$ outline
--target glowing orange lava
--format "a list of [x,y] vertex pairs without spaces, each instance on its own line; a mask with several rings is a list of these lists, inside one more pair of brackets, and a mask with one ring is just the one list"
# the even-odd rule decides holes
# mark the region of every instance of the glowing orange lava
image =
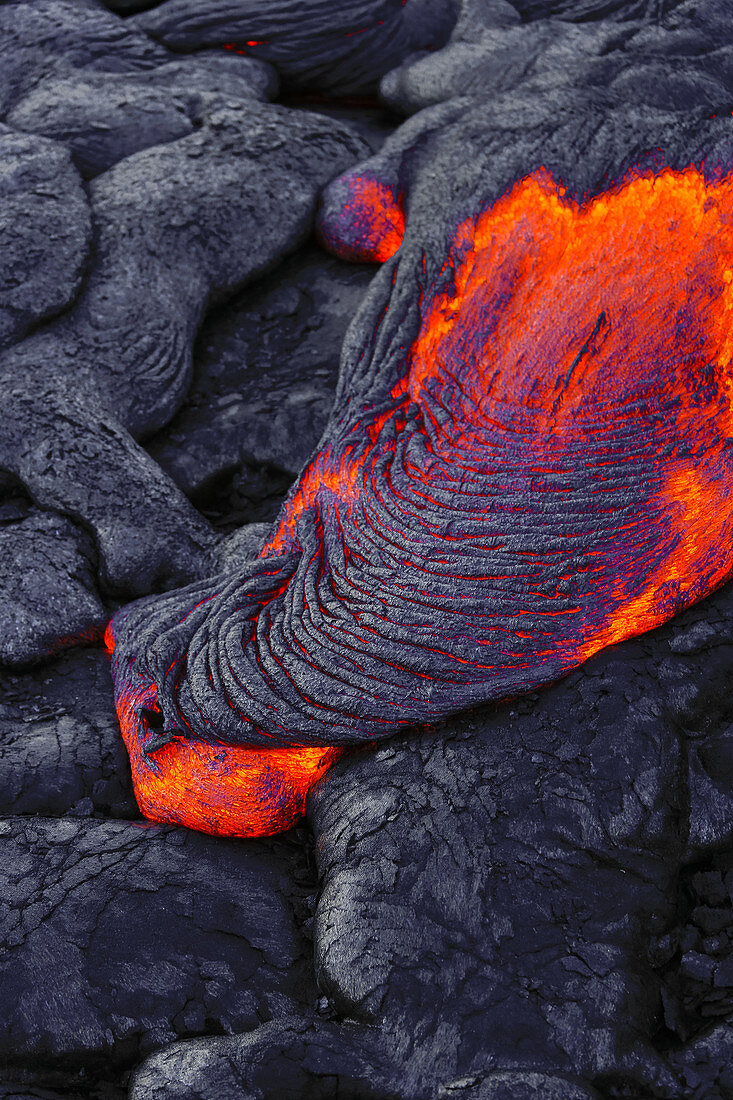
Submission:
[[[733,182],[692,169],[636,173],[592,200],[575,201],[542,170],[519,182],[487,211],[459,225],[441,278],[423,294],[419,335],[406,353],[404,375],[376,402],[343,423],[303,473],[262,556],[310,545],[318,584],[328,585],[329,607],[323,610],[314,582],[300,603],[320,625],[307,638],[319,661],[298,640],[287,653],[288,692],[298,696],[298,720],[318,725],[329,708],[328,668],[339,645],[339,726],[344,744],[417,721],[432,721],[472,703],[533,689],[582,663],[599,649],[654,627],[725,580],[733,567],[733,422]],[[254,835],[286,829],[302,811],[306,791],[340,753],[327,747],[297,747],[299,729],[281,717],[271,663],[269,680],[259,682],[278,749],[213,745],[177,730],[158,747],[141,714],[157,700],[151,684],[118,688],[118,708],[140,807],[148,817],[224,834]],[[349,191],[355,198],[336,234],[341,254],[388,258],[402,239],[402,211],[387,187],[357,176]],[[288,577],[263,599],[275,622],[295,573]],[[348,711],[353,667],[362,675],[357,703]],[[337,739],[324,718],[322,736]]]
[[155,690],[140,683],[139,690],[127,691],[118,696],[117,709],[122,735],[130,757],[133,785],[138,806],[145,817],[157,822],[184,826],[215,835],[248,837],[274,834],[290,828],[304,812],[305,799],[309,790],[339,756],[339,750],[328,748],[251,748],[211,743],[179,734],[147,756],[144,751],[146,739],[142,713],[155,700]]
[[327,218],[319,217],[317,223],[317,234],[326,248],[343,258],[355,262],[385,262],[397,252],[402,241],[405,223],[401,203],[386,184],[368,176],[349,176],[344,178],[345,193],[339,196],[339,207],[337,216],[331,209]]
[[[572,199],[543,170],[519,182],[489,210],[460,224],[453,244],[451,285],[427,298],[406,374],[392,390],[397,402],[403,395],[421,406],[433,451],[442,461],[427,480],[455,481],[468,469],[489,477],[507,473],[506,444],[511,444],[511,467],[544,495],[555,478],[582,470],[588,491],[587,513],[598,515],[599,527],[619,496],[618,474],[609,482],[607,465],[619,461],[629,481],[643,479],[644,506],[624,530],[610,532],[591,551],[595,598],[584,616],[568,616],[566,637],[560,630],[554,642],[572,668],[605,646],[650,629],[720,584],[731,573],[732,489],[730,450],[733,342],[733,184],[729,178],[709,182],[693,167],[683,170],[640,173],[583,204]],[[289,545],[303,509],[338,494],[345,514],[373,460],[360,450],[337,457],[323,451],[303,474],[266,552]],[[434,418],[436,403],[451,414],[447,422]],[[485,511],[488,527],[498,504],[489,500]],[[655,527],[659,537],[649,546],[649,527]]]

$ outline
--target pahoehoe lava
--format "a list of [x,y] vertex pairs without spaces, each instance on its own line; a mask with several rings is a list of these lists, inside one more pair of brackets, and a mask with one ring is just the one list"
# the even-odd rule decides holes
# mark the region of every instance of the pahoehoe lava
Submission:
[[[635,147],[621,140],[625,115],[607,104],[575,111],[570,97],[560,122],[538,128],[541,138],[508,149],[500,102],[492,117],[496,159],[489,141],[476,171],[470,206],[460,192],[440,216],[450,232],[425,244],[425,184],[415,172],[410,193],[390,184],[385,160],[370,186],[368,165],[338,180],[324,199],[320,236],[343,255],[384,259],[394,252],[405,208],[404,242],[384,266],[347,341],[336,405],[320,449],[293,489],[259,558],[240,571],[128,606],[111,624],[118,708],[141,806],[147,815],[212,831],[248,835],[287,827],[301,811],[306,790],[343,747],[390,736],[400,727],[430,723],[474,704],[511,697],[558,678],[604,647],[657,625],[720,584],[731,571],[731,321],[733,305],[733,192],[731,119],[676,118],[656,110],[638,111]],[[563,130],[583,126],[595,137],[584,149],[562,141]],[[609,168],[607,151],[626,146]]]

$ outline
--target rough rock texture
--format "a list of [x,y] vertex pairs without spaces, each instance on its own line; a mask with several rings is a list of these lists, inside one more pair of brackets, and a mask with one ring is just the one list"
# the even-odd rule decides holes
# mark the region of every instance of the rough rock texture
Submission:
[[20,814],[63,815],[68,813],[130,819],[139,817],[132,790],[128,759],[120,738],[109,679],[108,659],[101,648],[69,651],[45,668],[13,673],[5,671],[0,679],[0,814],[4,817]]
[[[277,840],[232,842],[144,824],[137,813],[102,648],[77,648],[0,679],[0,1100],[125,1100],[184,1100],[319,1100],[729,1100],[733,1095],[732,593],[729,586],[654,633],[609,649],[545,692],[464,714],[345,755],[312,793],[305,826]],[[524,163],[570,173],[581,191],[655,144],[671,159],[715,154],[709,135],[731,110],[730,13],[722,1],[465,0],[449,46],[409,60],[381,80],[384,99],[410,118],[385,146],[354,104],[266,105],[278,83],[342,92],[370,85],[435,30],[427,3],[383,4],[385,23],[347,40],[349,6],[293,6],[108,0],[18,0],[0,5],[0,198],[0,366],[4,413],[0,427],[0,660],[17,664],[90,639],[120,602],[213,570],[249,577],[273,524],[277,503],[325,428],[343,333],[347,335],[338,402],[361,402],[359,355],[390,370],[416,327],[417,293],[442,263],[447,240],[468,206],[496,198]],[[358,176],[379,182],[389,218],[376,235],[402,232],[392,204],[399,197],[408,232],[400,256],[377,275],[307,249],[269,271],[308,235],[320,187],[371,152],[377,155],[327,188],[320,217],[321,239],[342,255],[369,257],[351,202]],[[209,46],[205,35],[235,26],[252,58]],[[247,47],[252,25],[236,24],[244,11],[270,28],[268,46]],[[192,351],[204,311],[250,278],[259,281],[210,314]]]
[[0,130],[0,156],[3,162],[0,183],[0,349],[23,336],[31,325],[58,312],[69,303],[79,288],[91,234],[89,207],[81,183],[64,146],[7,130],[3,126]]
[[[44,510],[55,510],[85,529],[75,553],[81,557],[91,536],[102,591],[130,595],[181,582],[212,569],[213,530],[134,440],[154,431],[171,418],[190,382],[192,341],[205,308],[271,267],[309,236],[319,187],[369,149],[346,124],[319,115],[291,111],[261,102],[277,85],[266,63],[220,52],[179,59],[95,3],[45,0],[41,4],[9,3],[0,12],[5,117],[13,128],[52,135],[67,148],[15,132],[5,134],[8,192],[4,298],[0,303],[4,343],[69,302],[72,308],[7,350],[0,360],[5,413],[0,434],[0,467],[12,474]],[[58,568],[38,563],[26,580],[17,615],[30,625],[32,603],[38,623],[20,646],[10,635],[0,645],[1,659],[17,663],[48,651],[48,635],[73,635],[91,619],[100,599],[94,581],[87,584],[84,610],[71,587],[68,608],[55,599]],[[85,174],[97,176],[84,194],[68,153]],[[42,606],[49,601],[58,609],[44,621]],[[12,610],[17,596],[8,591],[5,605]]]
[[184,1035],[246,1031],[277,1014],[315,1004],[316,994],[306,941],[297,926],[293,909],[296,898],[304,907],[307,890],[292,883],[300,858],[294,839],[225,846],[197,834],[134,823],[15,817],[2,822],[2,956],[0,978],[4,1005],[14,1007],[2,1017],[0,1060],[19,1071],[41,1058],[52,1085],[73,1052],[77,1067],[86,1065],[88,1073],[124,1069],[147,1051]]
[[166,428],[146,444],[150,454],[188,496],[199,502],[205,513],[226,513],[228,523],[238,525],[275,518],[283,495],[315,449],[330,414],[338,373],[340,347],[348,324],[358,308],[374,272],[373,266],[345,265],[314,250],[303,251],[257,285],[210,315],[198,337],[195,376],[181,409]]
[[[731,119],[621,107],[568,92],[556,103],[506,97],[494,103],[450,103],[407,125],[370,162],[328,187],[322,213],[323,237],[350,245],[362,223],[347,223],[364,179],[402,191],[407,215],[404,242],[374,281],[347,337],[334,409],[318,452],[297,483],[268,543],[270,557],[246,574],[232,574],[124,610],[115,621],[115,675],[121,700],[143,683],[152,685],[169,727],[233,744],[343,745],[394,734],[397,725],[435,720],[473,703],[506,697],[554,680],[607,642],[624,637],[624,609],[642,602],[647,576],[658,577],[659,598],[643,625],[654,625],[729,574],[726,527],[708,556],[671,567],[676,546],[698,538],[694,522],[680,534],[650,485],[673,476],[680,456],[696,454],[700,473],[710,465],[711,485],[728,484],[732,475],[721,441],[726,417],[707,436],[712,410],[677,422],[675,408],[704,399],[697,372],[704,368],[664,340],[686,331],[687,299],[662,290],[646,316],[639,305],[641,288],[626,280],[626,251],[635,247],[609,225],[606,245],[562,277],[568,308],[555,322],[550,311],[554,290],[521,275],[541,268],[543,242],[555,240],[554,215],[499,250],[497,265],[467,276],[462,266],[477,218],[521,178],[539,170],[564,183],[565,200],[605,192],[607,182],[650,162],[681,172],[691,165],[727,172],[733,156]],[[661,237],[645,242],[645,256],[672,255],[679,247],[662,219]],[[441,298],[453,276],[480,288],[464,302]],[[438,332],[445,316],[455,320],[455,338],[431,343],[430,322]],[[586,385],[567,382],[590,345]],[[630,294],[617,301],[601,275],[607,269]],[[722,373],[711,380],[711,410],[725,387]],[[674,568],[681,587],[667,600],[663,587]],[[626,353],[639,370],[623,372],[613,356]],[[538,351],[546,338],[558,350],[550,363]],[[697,332],[679,338],[702,348],[706,337]],[[604,324],[611,322],[596,348],[594,324]],[[695,296],[698,317],[707,315],[707,300]],[[543,198],[540,184],[522,217]],[[579,270],[590,286],[586,304]],[[723,247],[713,232],[709,248]],[[591,250],[600,236],[589,230]]]
[[[652,5],[640,0],[640,4],[614,3],[565,4],[489,2],[465,2],[447,47],[440,51],[408,59],[384,76],[379,88],[383,99],[395,109],[408,114],[461,95],[487,100],[501,92],[531,90],[540,103],[561,88],[599,89],[623,101],[668,109],[686,109],[703,103],[713,110],[723,109],[730,99],[732,57],[729,22],[724,5],[717,0],[688,0]],[[585,21],[592,8],[600,15],[611,15],[610,19]],[[647,19],[639,18],[646,7]],[[560,13],[561,18],[546,18]]]
[[[86,533],[71,521],[55,513],[5,503],[0,528],[0,582],[5,598],[0,607],[0,634],[2,638],[2,653],[7,663],[22,664],[37,657],[39,645],[45,653],[52,653],[69,645],[75,640],[100,638],[106,624],[107,614],[95,590],[95,561],[91,542]],[[43,594],[43,603],[39,602],[39,588]]]
[[132,75],[91,71],[53,76],[34,85],[6,115],[7,124],[19,130],[41,134],[66,144],[81,174],[87,177],[95,176],[135,152],[191,134],[200,126],[208,99],[230,96],[235,99],[262,99],[276,91],[274,72],[262,62],[226,54],[210,53],[185,61],[169,61],[153,69]]
[[247,1037],[186,1044],[151,1058],[135,1077],[134,1100],[294,1095],[330,1096],[334,1076],[345,1096],[607,1097],[724,1098],[731,1094],[726,1054],[733,994],[730,860],[715,853],[731,844],[733,797],[723,742],[731,705],[724,686],[733,671],[730,586],[657,633],[606,652],[554,688],[497,709],[474,712],[436,732],[406,736],[381,748],[348,756],[323,779],[311,801],[310,816],[316,835],[321,889],[314,928],[318,979],[334,1013],[350,1023],[268,1025]]

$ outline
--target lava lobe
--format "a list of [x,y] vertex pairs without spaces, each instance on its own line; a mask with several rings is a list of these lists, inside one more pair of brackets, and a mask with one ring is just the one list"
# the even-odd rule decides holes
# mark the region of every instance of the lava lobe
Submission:
[[[385,356],[382,390],[366,387],[357,375],[341,390],[324,445],[301,474],[259,559],[243,572],[131,605],[112,620],[117,703],[141,809],[148,816],[215,832],[249,835],[286,829],[301,810],[306,791],[345,746],[389,736],[399,727],[434,721],[468,706],[533,690],[577,666],[603,647],[648,630],[718,586],[732,571],[731,363],[733,358],[733,176],[692,166],[639,168],[594,195],[578,198],[543,168],[520,179],[487,208],[457,224],[440,278],[419,290],[419,325],[410,346]],[[402,216],[400,204],[383,209],[389,191],[361,184],[345,217],[375,259],[391,255]],[[365,376],[380,366],[376,353],[363,359]],[[150,729],[151,705],[163,715]]]

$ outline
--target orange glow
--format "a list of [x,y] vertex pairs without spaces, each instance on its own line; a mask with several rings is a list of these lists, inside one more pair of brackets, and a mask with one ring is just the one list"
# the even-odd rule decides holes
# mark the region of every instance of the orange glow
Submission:
[[[600,527],[614,507],[614,492],[605,482],[604,468],[620,459],[609,452],[615,430],[628,437],[629,458],[619,460],[629,479],[644,480],[643,506],[623,530],[608,533],[590,553],[597,559],[588,571],[595,578],[592,615],[579,605],[554,643],[572,668],[605,646],[654,627],[731,575],[731,470],[726,439],[733,434],[731,421],[733,338],[733,184],[729,178],[711,181],[693,168],[636,174],[595,198],[576,202],[542,170],[521,181],[486,211],[458,226],[448,264],[449,286],[426,293],[420,331],[410,353],[406,375],[391,390],[396,404],[405,396],[422,408],[433,454],[443,460],[443,481],[456,483],[467,468],[488,477],[508,474],[507,459],[496,454],[512,445],[512,468],[545,495],[551,476],[582,468],[594,495]],[[352,506],[376,456],[355,446],[338,458],[326,449],[305,471],[265,552],[281,548],[294,538],[301,513],[320,499]],[[390,414],[381,413],[379,425],[364,420],[364,433],[376,451],[378,430]],[[639,547],[652,526],[659,531],[653,554]],[[451,415],[440,426],[431,412],[436,398]],[[429,493],[432,475],[410,469]],[[499,506],[487,501],[487,525]]]
[[[469,685],[474,700],[501,698],[500,682],[517,692],[531,690],[578,665],[602,648],[657,626],[722,583],[733,569],[733,182],[690,169],[637,173],[595,198],[576,202],[542,170],[521,181],[485,212],[458,225],[447,262],[422,295],[420,332],[405,355],[404,375],[347,423],[346,417],[293,489],[263,556],[300,546],[302,531],[319,536],[323,581],[345,605],[343,621],[330,627],[354,664],[381,661],[359,701],[371,724],[363,738],[416,721],[433,721],[464,706]],[[146,756],[143,749],[155,741],[139,713],[156,699],[153,685],[119,694],[117,704],[140,808],[148,817],[227,835],[257,835],[286,829],[302,811],[306,792],[340,754],[336,748],[231,748],[177,735]],[[387,259],[400,245],[403,217],[388,187],[356,176],[353,205],[335,231],[342,255]],[[313,646],[322,646],[313,680],[313,706],[332,651],[314,631]],[[399,671],[397,702],[380,679],[382,667]],[[362,719],[344,712],[346,733],[355,742],[363,732]],[[405,614],[412,616],[409,646],[396,641]],[[412,688],[419,677],[435,680],[429,692]],[[281,739],[299,736],[283,723]]]
[[155,699],[155,690],[141,685],[139,691],[127,691],[117,698],[117,708],[123,739],[129,754],[136,800],[144,817],[161,823],[180,825],[215,835],[249,837],[274,834],[290,828],[303,813],[307,792],[340,755],[339,750],[324,747],[263,749],[214,744],[178,735],[148,756],[143,753],[145,735],[139,711]]
[[[669,618],[677,609],[703,597],[726,580],[731,571],[731,562],[728,554],[720,552],[720,548],[729,545],[733,530],[730,511],[725,507],[725,498],[730,490],[730,482],[723,484],[706,472],[687,467],[670,473],[661,492],[669,509],[672,539],[676,544],[674,553],[663,560],[647,579],[641,593],[626,603],[622,602],[611,615],[605,628],[579,650],[581,662],[601,649],[658,626]],[[623,596],[623,589],[617,594]]]
[[330,209],[328,218],[318,217],[317,233],[325,247],[341,258],[355,262],[385,262],[397,252],[403,239],[405,224],[401,202],[395,196],[391,188],[384,183],[368,176],[349,175],[336,182],[347,191],[339,200],[339,209],[336,215]]
[[[413,350],[406,388],[413,399],[423,403],[426,387],[450,388],[460,404],[453,432],[437,435],[434,445],[448,457],[476,453],[503,423],[510,408],[513,431],[554,469],[561,469],[569,450],[588,447],[582,458],[590,479],[598,479],[608,458],[598,441],[612,424],[630,424],[630,443],[647,451],[645,475],[656,482],[633,528],[596,567],[604,613],[572,656],[579,663],[607,645],[648,630],[721,583],[731,573],[731,470],[726,439],[731,433],[733,333],[733,185],[729,179],[709,183],[697,169],[640,175],[583,204],[567,199],[544,171],[520,182],[490,210],[460,227],[455,244],[463,260],[456,265],[452,287],[434,297]],[[663,555],[649,573],[643,561],[628,562],[636,538],[657,523]],[[614,563],[625,559],[629,564],[614,577]],[[493,318],[491,340],[486,339],[486,316]]]
[[261,552],[261,556],[267,556],[284,551],[294,538],[298,520],[305,511],[311,508],[324,506],[329,499],[342,512],[346,513],[350,505],[357,499],[365,456],[357,457],[347,450],[336,462],[331,451],[327,448],[320,452],[306,469],[293,494],[284,507],[279,526]]

